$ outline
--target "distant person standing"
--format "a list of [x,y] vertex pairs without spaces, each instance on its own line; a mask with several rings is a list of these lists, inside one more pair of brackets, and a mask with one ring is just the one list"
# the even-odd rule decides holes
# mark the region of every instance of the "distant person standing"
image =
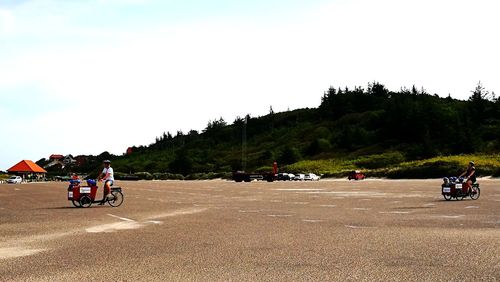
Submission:
[[467,189],[469,190],[472,186],[472,184],[476,182],[476,174],[475,165],[473,161],[470,161],[468,166],[467,169],[458,177],[466,177],[466,181]]
[[104,204],[107,199],[107,197],[114,182],[114,174],[113,170],[110,165],[111,162],[108,160],[104,160],[103,162],[104,168],[100,174],[98,178],[98,181],[104,180],[103,193],[103,198],[100,204],[100,205],[104,205]]

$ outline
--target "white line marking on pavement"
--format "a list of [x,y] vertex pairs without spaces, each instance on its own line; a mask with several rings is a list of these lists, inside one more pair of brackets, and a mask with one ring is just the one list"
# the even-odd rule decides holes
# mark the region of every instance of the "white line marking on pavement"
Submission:
[[322,191],[325,189],[313,189],[304,188],[300,189],[273,189],[276,191]]
[[148,218],[149,219],[157,219],[166,217],[170,217],[182,215],[186,215],[198,213],[208,210],[208,208],[191,208],[187,209],[183,209],[161,214],[155,215]]
[[30,249],[18,247],[10,247],[8,248],[0,248],[0,259],[6,259],[20,257],[32,255],[46,250],[44,249]]
[[56,239],[67,236],[77,234],[74,232],[65,232],[63,233],[58,233],[35,235],[31,236],[8,241],[4,242],[0,242],[0,259],[4,259],[20,257],[32,255],[41,252],[49,250],[47,249],[31,249],[23,246],[29,244],[34,244]]
[[391,211],[389,212],[380,212],[378,213],[385,214],[408,214],[411,212],[407,211]]
[[351,225],[345,225],[345,227],[353,229],[361,229],[370,228],[374,228],[372,227],[359,226]]
[[89,233],[108,233],[120,230],[126,230],[137,229],[143,226],[143,225],[135,221],[123,221],[121,222],[113,223],[100,225],[88,228],[85,230]]
[[207,208],[198,209],[194,209],[184,209],[175,211],[168,213],[161,214],[146,218],[146,221],[137,222],[137,221],[127,218],[117,216],[112,214],[108,214],[109,216],[117,218],[123,221],[119,222],[94,226],[86,229],[87,232],[92,233],[107,233],[116,231],[121,230],[126,230],[137,229],[145,226],[146,223],[161,224],[161,221],[153,220],[165,217],[170,217],[174,216],[191,214],[201,212],[207,210]]
[[304,219],[301,221],[311,223],[316,223],[323,222],[323,220],[308,219]]
[[268,215],[266,216],[273,217],[290,217],[293,215],[287,214],[270,214],[272,215]]
[[387,193],[383,193],[374,191],[375,192],[357,191],[310,191],[300,192],[300,191],[296,193],[303,194],[318,194],[335,195],[339,195],[351,197],[384,197],[388,194]]
[[466,216],[464,215],[442,215],[440,216],[435,216],[433,217],[442,218],[452,219],[456,219],[461,218]]
[[468,209],[477,209],[480,207],[478,206],[468,206],[464,208]]
[[106,214],[112,217],[117,218],[121,220],[126,221],[133,222],[134,220],[118,216],[111,214]]
[[159,225],[157,224],[162,224],[162,222],[160,221],[151,220],[149,221],[144,222],[147,223],[156,224]]

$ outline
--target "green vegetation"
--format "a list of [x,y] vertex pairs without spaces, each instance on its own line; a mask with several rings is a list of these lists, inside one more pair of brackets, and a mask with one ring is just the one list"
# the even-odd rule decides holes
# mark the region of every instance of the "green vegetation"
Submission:
[[3,181],[7,180],[9,177],[10,176],[6,173],[0,172],[0,180]]
[[468,155],[446,156],[439,156],[428,159],[409,161],[402,161],[400,153],[385,153],[387,154],[374,155],[348,160],[310,160],[302,161],[286,167],[287,170],[294,172],[305,171],[309,171],[329,177],[346,177],[351,170],[362,170],[369,177],[406,178],[437,178],[445,176],[458,176],[466,167],[469,161],[474,160],[477,168],[479,176],[500,176],[500,154],[488,155]]
[[228,176],[232,172],[240,170],[253,171],[270,171],[273,161],[278,161],[281,171],[298,172],[312,172],[334,177],[344,177],[350,170],[359,169],[373,177],[410,178],[438,177],[457,174],[457,170],[464,168],[468,160],[476,160],[479,175],[499,175],[500,129],[500,99],[478,84],[467,101],[431,95],[422,90],[404,88],[397,92],[389,91],[381,83],[371,83],[367,88],[339,89],[331,87],[324,93],[319,107],[276,113],[271,109],[269,114],[261,117],[240,116],[230,124],[221,118],[210,121],[202,132],[192,130],[187,133],[177,132],[175,136],[168,132],[164,133],[148,146],[132,147],[133,153],[125,156],[112,156],[105,152],[95,157],[89,157],[89,161],[82,167],[69,169],[86,172],[96,171],[102,159],[109,158],[113,160],[113,168],[124,175],[137,175],[145,179],[209,179]]

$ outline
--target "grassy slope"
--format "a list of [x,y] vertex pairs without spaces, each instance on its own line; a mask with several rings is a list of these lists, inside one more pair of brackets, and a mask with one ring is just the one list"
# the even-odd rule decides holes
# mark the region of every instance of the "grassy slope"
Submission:
[[500,154],[486,155],[477,154],[473,155],[441,156],[428,159],[412,161],[403,161],[399,152],[373,155],[356,159],[347,159],[311,160],[301,161],[283,168],[283,170],[294,172],[304,172],[308,171],[322,174],[327,177],[344,177],[352,170],[361,170],[366,173],[368,177],[409,178],[425,178],[440,177],[458,175],[467,165],[471,159],[475,162],[479,176],[500,176]]

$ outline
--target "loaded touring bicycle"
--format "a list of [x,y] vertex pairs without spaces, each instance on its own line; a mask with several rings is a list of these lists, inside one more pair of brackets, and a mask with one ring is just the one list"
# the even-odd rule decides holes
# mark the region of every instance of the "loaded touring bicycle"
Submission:
[[[92,204],[101,202],[101,200],[95,200],[98,188],[96,180],[90,179],[86,180],[87,186],[80,186],[80,180],[70,180],[70,184],[67,191],[68,195],[68,200],[72,202],[75,207],[82,207],[87,208],[91,206]],[[110,192],[107,197],[106,201],[109,205],[113,207],[117,207],[121,205],[124,200],[124,196],[121,187],[117,186],[112,186]]]

